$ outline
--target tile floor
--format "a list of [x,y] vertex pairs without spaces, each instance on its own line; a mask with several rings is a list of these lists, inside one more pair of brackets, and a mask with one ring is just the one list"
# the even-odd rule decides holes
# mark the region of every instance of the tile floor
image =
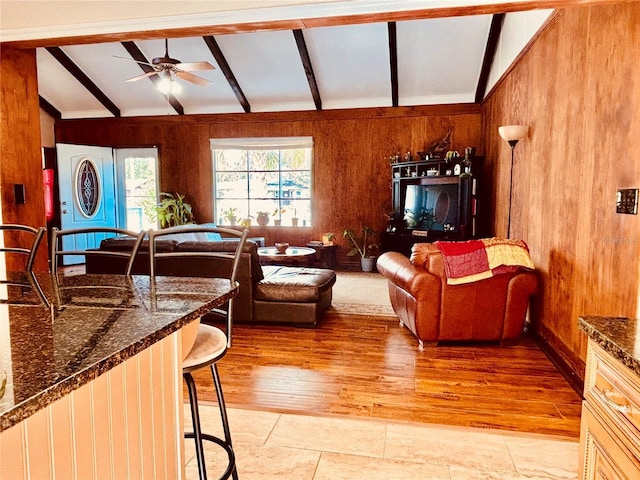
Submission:
[[[479,429],[394,423],[376,420],[316,417],[234,409],[228,409],[240,480],[380,480],[418,479],[423,480],[554,480],[577,479],[579,441],[539,435],[489,431]],[[201,421],[204,431],[220,435],[218,407],[202,405],[201,410]],[[219,448],[207,445],[208,478],[215,478],[226,456]],[[192,440],[186,440],[187,479],[197,479],[198,475]],[[190,416],[187,405],[185,411],[185,429],[189,430]]]

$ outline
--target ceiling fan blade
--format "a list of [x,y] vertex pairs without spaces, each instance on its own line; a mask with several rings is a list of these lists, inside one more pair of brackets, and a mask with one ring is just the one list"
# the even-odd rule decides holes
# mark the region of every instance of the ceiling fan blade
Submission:
[[123,59],[139,63],[137,64],[147,65],[153,68],[156,68],[156,66],[147,62],[139,61],[132,58],[114,55],[112,56],[115,58]]
[[211,81],[187,72],[179,71],[174,73],[177,77],[203,87],[211,84]]
[[132,78],[124,81],[126,82],[134,82],[147,77],[158,74],[160,72],[154,71],[150,72],[148,72]]
[[184,71],[208,70],[214,70],[215,68],[213,65],[206,61],[202,61],[200,62],[192,62],[180,63],[176,65],[177,68]]

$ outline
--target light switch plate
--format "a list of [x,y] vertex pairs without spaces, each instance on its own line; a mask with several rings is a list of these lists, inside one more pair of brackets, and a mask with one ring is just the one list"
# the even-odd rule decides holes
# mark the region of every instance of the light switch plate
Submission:
[[616,209],[616,213],[625,214],[637,214],[638,206],[638,188],[634,189],[617,189]]

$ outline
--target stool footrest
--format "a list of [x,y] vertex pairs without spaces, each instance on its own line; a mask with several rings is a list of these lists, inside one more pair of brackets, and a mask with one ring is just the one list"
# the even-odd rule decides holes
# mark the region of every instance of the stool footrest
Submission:
[[[224,440],[220,438],[206,433],[202,433],[201,436],[202,440],[210,441],[216,444],[225,450],[227,454],[229,461],[227,468],[219,479],[222,480],[230,478],[236,467],[235,454],[231,446]],[[192,432],[185,432],[185,438],[190,438],[194,439],[196,435]]]

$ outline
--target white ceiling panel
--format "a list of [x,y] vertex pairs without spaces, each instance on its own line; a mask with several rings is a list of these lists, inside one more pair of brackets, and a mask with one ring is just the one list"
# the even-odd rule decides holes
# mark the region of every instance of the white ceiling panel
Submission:
[[215,38],[249,103],[253,112],[266,111],[311,110],[315,108],[292,30],[240,34],[220,35]]
[[491,15],[406,21],[397,23],[399,95],[399,105],[442,104],[464,102],[473,102],[481,68],[491,22]]
[[47,51],[43,47],[36,50],[38,84],[39,94],[61,113],[63,118],[80,118],[109,117],[113,116],[106,108]]
[[98,87],[120,110],[121,116],[131,116],[133,111],[147,110],[157,112],[164,112],[166,102],[161,94],[153,89],[149,80],[132,83],[123,83],[127,79],[138,75],[143,72],[133,60],[115,58],[116,56],[131,58],[120,43],[105,43],[101,44],[66,46],[61,49]]
[[308,29],[303,32],[317,81],[324,109],[390,106],[392,102],[391,95],[388,30],[387,23],[366,24]]

